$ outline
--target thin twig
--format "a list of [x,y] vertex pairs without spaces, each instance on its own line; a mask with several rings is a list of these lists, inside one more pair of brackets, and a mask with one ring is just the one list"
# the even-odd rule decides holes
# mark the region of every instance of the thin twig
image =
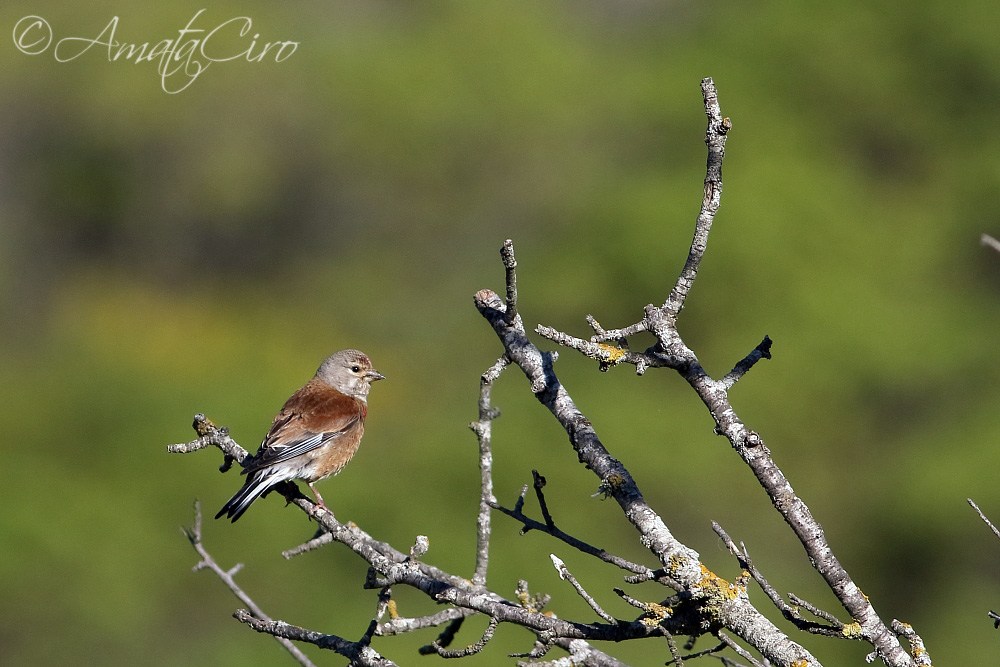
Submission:
[[546,501],[542,490],[546,484],[546,479],[534,469],[532,471],[533,485],[546,527],[551,530],[555,529],[555,524],[548,510]]
[[188,453],[212,446],[218,447],[225,455],[224,463],[220,467],[220,471],[225,472],[230,468],[234,460],[241,464],[250,454],[231,438],[227,427],[218,427],[202,413],[198,413],[194,417],[192,426],[199,436],[197,439],[184,443],[167,445],[167,453]]
[[821,609],[794,594],[789,591],[788,596],[792,603],[805,609],[815,616],[831,623],[835,631],[842,631],[844,627],[844,623],[839,620],[831,613]]
[[725,389],[729,389],[737,382],[761,359],[771,359],[770,349],[772,344],[771,339],[766,335],[761,343],[734,367],[732,371],[719,380],[719,384]]
[[765,667],[762,663],[757,660],[745,649],[723,632],[718,632],[717,635],[725,644],[743,658],[751,662],[754,667]]
[[576,591],[599,616],[609,623],[613,624],[619,621],[602,609],[596,601],[583,587],[569,570],[563,561],[554,554],[550,554],[550,558],[561,579],[569,581]]
[[476,614],[475,610],[456,608],[448,608],[435,614],[416,618],[409,618],[397,617],[380,624],[376,630],[375,634],[381,636],[389,636],[403,634],[426,628],[435,627],[452,622],[459,618],[463,618]]
[[590,341],[594,343],[598,343],[612,341],[623,341],[630,337],[646,330],[646,323],[642,321],[624,328],[606,331],[593,316],[588,314],[586,319],[589,325],[593,328],[595,332]]
[[679,652],[673,637],[669,632],[665,632],[665,636],[669,652],[670,652],[672,659],[665,664],[674,664],[679,667],[683,667],[684,663],[684,659]]
[[241,609],[232,614],[236,619],[259,632],[286,639],[310,643],[324,649],[331,650],[350,659],[352,666],[367,667],[395,667],[396,663],[380,655],[371,647],[347,640],[335,635],[319,633],[281,621],[262,620]]
[[380,590],[377,602],[376,611],[365,633],[359,642],[363,646],[368,646],[378,629],[380,620],[384,616],[392,602],[391,597],[391,587],[385,587]]
[[[728,644],[722,642],[715,647],[692,653],[690,653],[681,657],[685,660],[695,659],[701,657],[717,653],[727,648]],[[670,665],[674,661],[668,661],[665,665]]]
[[910,646],[910,652],[914,660],[915,664],[921,667],[931,667],[931,660],[922,639],[913,629],[909,624],[893,619],[891,625],[894,632],[901,636],[906,638]]
[[441,632],[433,643],[420,647],[417,652],[421,655],[430,655],[438,653],[442,649],[450,646],[464,622],[466,616],[458,616],[451,621]]
[[506,271],[506,304],[507,308],[505,316],[508,325],[512,325],[517,319],[517,300],[516,269],[517,263],[513,251],[513,247],[512,240],[508,239],[504,242],[500,252],[503,264]]
[[998,538],[1000,538],[1000,530],[990,521],[979,507],[971,498],[967,498],[967,502],[976,510],[980,517]]
[[492,638],[499,623],[497,619],[491,618],[487,627],[480,639],[475,643],[463,649],[457,650],[451,650],[439,645],[436,640],[432,645],[435,649],[437,654],[443,658],[460,658],[469,656],[481,652]]
[[484,585],[487,579],[491,530],[491,507],[489,503],[494,502],[492,474],[491,425],[493,419],[499,417],[499,410],[491,406],[491,394],[492,384],[510,362],[505,356],[501,356],[495,364],[482,375],[480,385],[480,395],[478,405],[479,420],[469,425],[476,435],[479,447],[479,461],[481,476],[481,491],[479,509],[477,520],[477,545],[475,569],[472,580],[475,584]]
[[726,138],[732,125],[729,119],[722,116],[715,86],[712,78],[705,78],[701,84],[706,115],[708,119],[705,142],[708,148],[706,175],[704,183],[704,195],[700,211],[696,220],[695,232],[686,262],[667,300],[663,305],[663,309],[669,316],[676,317],[680,311],[693,284],[706,249],[709,235],[715,215],[720,206],[723,186],[722,179],[722,166],[725,153]]
[[648,567],[633,562],[582,541],[568,534],[557,528],[550,528],[544,524],[528,517],[516,508],[512,510],[494,502],[491,507],[521,522],[524,526],[522,533],[533,530],[548,534],[582,552],[627,571],[635,573],[636,581],[630,577],[626,579],[630,583],[639,583],[643,581],[655,580],[677,590],[681,585],[671,578],[665,570],[652,570]]
[[996,251],[1000,252],[1000,241],[993,237],[985,233],[981,235],[981,245],[989,247]]
[[[831,615],[832,626],[825,625],[803,618],[798,612],[796,608],[786,603],[779,593],[772,587],[764,576],[755,566],[750,557],[746,547],[742,542],[738,548],[733,540],[719,524],[713,521],[713,529],[723,540],[729,550],[737,559],[742,569],[754,579],[773,604],[782,614],[786,619],[795,624],[798,629],[812,633],[827,636],[841,636],[844,624]],[[793,595],[789,594],[793,601],[798,600]]]
[[[242,568],[242,564],[238,564],[229,570],[224,570],[207,551],[202,542],[202,517],[200,503],[196,501],[194,505],[195,516],[193,527],[182,530],[201,559],[195,566],[193,570],[209,569],[221,580],[242,603],[246,605],[257,618],[267,621],[272,620],[241,588],[235,581],[234,575]],[[315,667],[308,657],[296,646],[289,639],[275,636],[275,638],[303,667]]]
[[322,532],[321,534],[294,548],[282,551],[281,555],[286,559],[290,559],[295,556],[317,549],[322,546],[333,542],[332,536],[326,532]]

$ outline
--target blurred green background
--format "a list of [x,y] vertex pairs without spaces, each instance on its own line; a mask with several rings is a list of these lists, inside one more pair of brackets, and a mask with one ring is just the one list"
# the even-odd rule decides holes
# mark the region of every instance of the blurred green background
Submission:
[[[732,118],[722,204],[701,273],[682,317],[682,333],[712,374],[721,376],[768,333],[775,358],[756,367],[731,393],[737,412],[758,432],[823,526],[838,556],[884,617],[912,622],[940,664],[990,664],[1000,652],[1000,638],[985,613],[1000,606],[999,544],[964,502],[969,495],[1000,520],[997,327],[1000,322],[1000,256],[979,246],[980,232],[1000,233],[1000,41],[1000,5],[994,2],[793,3],[586,0],[262,2],[214,2],[193,26],[205,29],[248,15],[259,40],[302,43],[285,62],[215,62],[181,93],[165,94],[155,63],[111,62],[98,47],[69,62],[18,52],[9,36],[22,16],[43,16],[56,36],[96,38],[117,15],[116,39],[134,44],[174,38],[204,4],[11,0],[0,7],[5,43],[0,50],[0,394],[5,469],[0,528],[0,664],[198,665],[289,664],[280,647],[229,617],[239,604],[211,574],[190,572],[197,558],[177,527],[191,523],[195,497],[210,517],[241,483],[235,473],[219,476],[217,451],[167,456],[165,445],[192,439],[191,415],[203,411],[254,450],[282,401],[335,349],[359,346],[390,379],[374,388],[364,448],[344,474],[320,487],[339,516],[404,549],[418,533],[430,536],[429,562],[471,576],[478,483],[474,420],[479,376],[500,354],[499,342],[471,304],[474,291],[504,285],[498,250],[505,237],[515,239],[524,320],[585,335],[587,312],[609,327],[635,322],[645,303],[663,301],[686,255],[704,179],[702,76],[715,77],[724,114]],[[724,578],[739,573],[709,526],[715,519],[746,546],[774,585],[845,617],[766,498],[685,383],[669,371],[599,373],[594,364],[566,350],[557,365],[560,378],[674,532]],[[224,566],[246,563],[238,579],[269,615],[314,629],[358,638],[375,608],[374,592],[361,590],[365,565],[338,546],[285,562],[279,554],[313,535],[303,515],[268,497],[236,525],[205,520],[205,544]],[[548,477],[548,502],[561,528],[625,556],[652,564],[615,505],[592,498],[597,480],[578,464],[562,433],[515,372],[504,374],[493,395],[504,414],[495,424],[496,494],[510,505],[535,467]],[[497,516],[490,583],[510,596],[519,577],[554,597],[550,608],[564,618],[592,620],[593,615],[550,566],[554,551],[612,614],[635,615],[610,592],[620,573]],[[828,665],[862,664],[866,646],[792,634]],[[405,665],[435,660],[414,654],[437,633],[375,640],[375,649]],[[469,664],[511,664],[505,653],[530,649],[528,633],[502,626],[492,647]],[[636,665],[667,660],[662,642],[603,647]],[[417,615],[435,610],[420,594],[397,590],[401,614]],[[474,642],[485,623],[470,620],[457,643]],[[319,664],[343,664],[339,656],[307,649]],[[657,600],[662,590],[644,585],[631,594]]]

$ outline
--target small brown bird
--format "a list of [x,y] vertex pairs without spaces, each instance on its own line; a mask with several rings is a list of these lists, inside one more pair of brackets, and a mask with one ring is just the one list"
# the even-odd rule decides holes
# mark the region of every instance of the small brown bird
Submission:
[[332,355],[323,362],[312,379],[289,398],[275,418],[257,453],[244,466],[243,474],[248,476],[244,485],[225,505],[214,518],[225,515],[235,522],[257,498],[279,483],[296,479],[304,479],[315,494],[318,505],[325,508],[322,498],[313,484],[341,471],[358,449],[363,433],[367,407],[366,399],[373,382],[385,378],[372,367],[369,357],[357,350],[343,350]]

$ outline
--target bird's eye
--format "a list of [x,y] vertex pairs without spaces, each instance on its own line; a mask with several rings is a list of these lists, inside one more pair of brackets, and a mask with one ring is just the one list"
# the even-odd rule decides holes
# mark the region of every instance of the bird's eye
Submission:
[[357,365],[353,365],[355,366],[352,366],[351,370],[356,373],[360,371],[360,367]]

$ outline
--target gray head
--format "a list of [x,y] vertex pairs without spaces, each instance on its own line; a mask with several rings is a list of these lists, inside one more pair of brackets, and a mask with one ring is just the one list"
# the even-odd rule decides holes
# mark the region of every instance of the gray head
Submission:
[[370,360],[365,354],[357,350],[348,349],[337,352],[326,359],[317,370],[316,378],[328,384],[342,393],[365,401],[370,389],[371,383],[386,378],[374,369]]

